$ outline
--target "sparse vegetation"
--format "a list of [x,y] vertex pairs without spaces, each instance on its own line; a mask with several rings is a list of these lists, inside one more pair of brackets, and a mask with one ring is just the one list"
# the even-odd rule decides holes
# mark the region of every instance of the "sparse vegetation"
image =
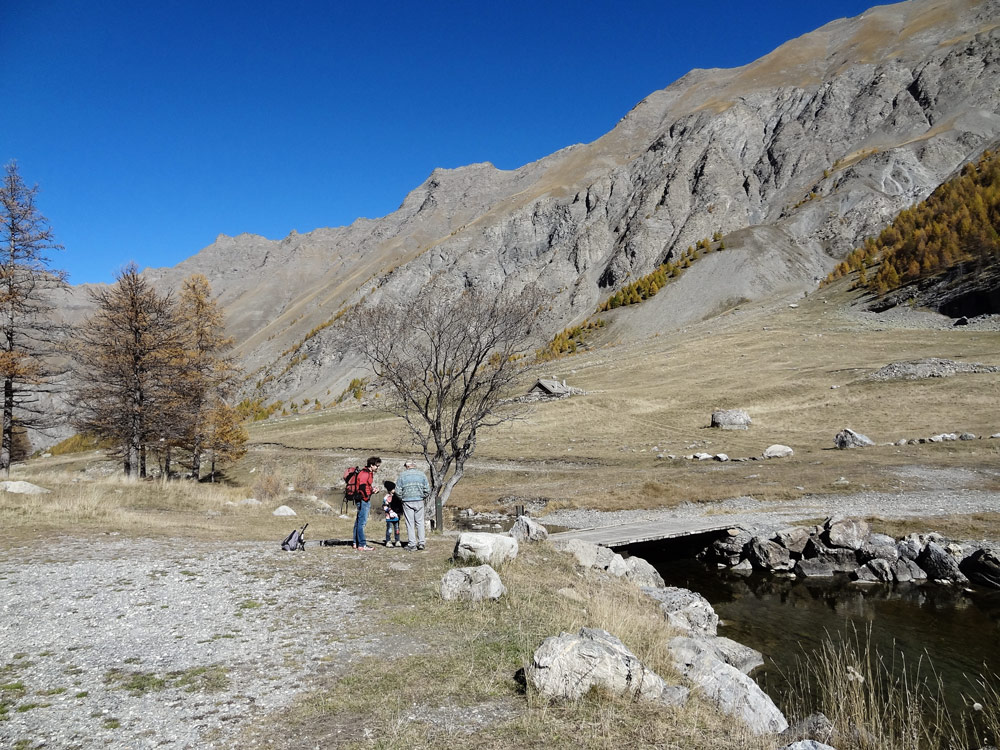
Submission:
[[551,340],[548,345],[535,351],[535,362],[545,362],[569,354],[573,354],[586,345],[586,339],[588,335],[604,327],[606,323],[601,318],[589,319],[580,325],[567,328]]
[[356,400],[360,401],[363,395],[364,389],[367,384],[367,378],[353,378],[348,385],[337,398],[335,403],[340,405],[349,395]]
[[[877,238],[869,238],[862,247],[854,250],[827,278],[827,283],[856,270],[861,276],[856,283],[881,295],[917,280],[938,274],[964,262],[981,267],[1000,263],[1000,158],[988,150],[977,162],[967,164],[959,177],[943,184],[926,200],[914,207],[903,211]],[[880,262],[878,270],[870,279],[864,270]]]
[[960,716],[951,708],[931,663],[924,660],[909,665],[898,653],[882,654],[873,646],[870,633],[854,633],[840,640],[827,636],[819,652],[804,655],[792,678],[791,713],[801,718],[821,710],[839,730],[834,743],[840,750],[881,750],[885,748],[904,750],[935,750],[995,745],[1000,738],[1000,692],[996,674],[970,678],[966,711]]

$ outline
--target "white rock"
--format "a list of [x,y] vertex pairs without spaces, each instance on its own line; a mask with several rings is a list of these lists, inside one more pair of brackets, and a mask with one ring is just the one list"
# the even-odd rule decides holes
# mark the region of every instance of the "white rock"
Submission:
[[687,632],[715,636],[717,632],[719,617],[706,598],[699,593],[678,587],[643,587],[642,592],[659,602],[665,617],[672,626]]
[[743,720],[754,733],[761,734],[782,732],[788,727],[787,721],[779,709],[754,681],[734,667],[717,658],[713,650],[697,639],[686,637],[680,637],[672,639],[668,646],[681,673],[697,685],[708,699],[713,701],[726,714]]
[[543,541],[548,538],[548,533],[546,528],[536,521],[527,516],[522,515],[517,518],[509,533],[514,538],[521,542],[530,541],[534,542]]
[[295,516],[297,515],[295,511],[286,505],[282,505],[273,511],[272,515],[279,516]]
[[469,601],[496,600],[503,596],[507,591],[498,574],[489,564],[476,567],[455,568],[446,572],[441,581],[440,588],[441,597],[445,600],[462,600]]
[[0,482],[0,491],[3,491],[18,494],[42,494],[49,493],[52,491],[25,481],[17,480],[13,481],[4,481]]
[[545,696],[576,701],[594,687],[602,688],[614,694],[630,697],[634,699],[679,705],[686,701],[688,692],[685,688],[667,685],[662,678],[644,665],[619,639],[603,630],[582,627],[578,634],[563,633],[546,639],[536,651],[525,673],[527,681]]
[[507,535],[476,532],[464,532],[458,538],[453,555],[456,560],[475,561],[496,566],[513,559],[517,556],[519,549],[517,540]]
[[777,458],[790,456],[794,453],[793,449],[787,446],[779,444],[775,444],[768,447],[762,454],[765,459]]
[[663,579],[654,566],[642,558],[633,556],[624,560],[626,568],[625,577],[641,587],[647,587],[656,588],[665,586]]

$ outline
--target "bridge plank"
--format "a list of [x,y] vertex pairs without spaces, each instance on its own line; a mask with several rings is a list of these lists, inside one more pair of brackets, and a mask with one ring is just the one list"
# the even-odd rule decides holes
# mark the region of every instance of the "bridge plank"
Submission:
[[548,539],[555,541],[577,539],[608,547],[620,547],[639,543],[670,539],[723,531],[733,528],[733,524],[721,524],[717,521],[707,521],[695,519],[671,519],[663,522],[638,522],[609,526],[573,530],[550,534]]

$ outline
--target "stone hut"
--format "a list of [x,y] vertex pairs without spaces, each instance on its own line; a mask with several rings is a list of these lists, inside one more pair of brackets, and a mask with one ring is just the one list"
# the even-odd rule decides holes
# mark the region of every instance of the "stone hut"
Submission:
[[559,398],[571,395],[572,389],[566,385],[565,380],[561,381],[546,379],[540,379],[528,390],[528,395],[540,396],[548,398]]

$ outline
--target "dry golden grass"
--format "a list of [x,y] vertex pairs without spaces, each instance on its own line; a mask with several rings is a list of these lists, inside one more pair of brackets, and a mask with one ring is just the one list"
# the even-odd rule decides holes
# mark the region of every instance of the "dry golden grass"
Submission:
[[[278,721],[306,744],[320,744],[334,737],[344,747],[493,748],[525,747],[584,748],[657,747],[695,749],[716,747],[761,749],[775,746],[769,738],[755,738],[696,697],[683,709],[645,705],[595,692],[576,702],[551,702],[519,684],[516,675],[546,637],[585,626],[602,628],[618,636],[639,658],[673,684],[679,682],[665,645],[674,634],[655,604],[626,581],[578,572],[569,556],[538,545],[524,545],[517,559],[499,569],[509,593],[498,602],[480,603],[442,602],[438,590],[441,575],[450,567],[451,545],[433,540],[426,555],[377,551],[368,556],[347,556],[349,579],[365,596],[365,610],[379,615],[381,648],[374,655],[353,663],[348,673],[333,673]],[[402,579],[394,576],[389,564],[398,561],[411,564]],[[469,717],[478,711],[497,718],[482,727]],[[570,587],[582,601],[574,601],[556,592]]]
[[925,534],[932,531],[951,539],[982,539],[993,540],[1000,539],[1000,512],[984,512],[964,515],[935,516],[930,522],[925,519],[886,519],[875,516],[867,519],[875,531],[900,538],[911,533]]
[[[833,449],[833,436],[845,426],[860,431],[879,443],[965,430],[987,436],[1000,430],[1000,385],[996,374],[963,375],[919,381],[872,382],[864,376],[890,362],[933,356],[1000,365],[1000,333],[963,329],[876,329],[876,322],[863,325],[843,313],[843,306],[853,298],[844,283],[828,286],[790,308],[747,305],[682,331],[660,333],[640,344],[616,344],[613,323],[590,351],[535,367],[523,377],[524,390],[538,377],[555,376],[588,392],[566,400],[538,403],[529,417],[481,434],[475,454],[453,496],[454,506],[488,508],[503,496],[546,497],[558,507],[616,508],[659,507],[744,495],[776,501],[810,493],[833,495],[865,489],[891,491],[905,488],[898,471],[909,465],[964,468],[975,471],[1000,464],[1000,440],[839,451]],[[410,451],[402,423],[371,408],[352,405],[252,426],[256,449],[234,476],[268,456],[288,466],[306,458],[320,461],[330,485],[335,484],[344,465],[372,453],[399,458]],[[792,446],[795,456],[777,461],[744,463],[657,461],[656,454],[727,453],[731,458],[759,456],[773,442]],[[718,408],[747,408],[754,425],[746,432],[708,429],[711,412]],[[980,486],[997,488],[997,477],[981,471]],[[849,484],[834,484],[842,476]]]
[[947,748],[992,747],[1000,738],[1000,693],[997,675],[992,672],[977,676],[969,675],[963,694],[964,707],[959,711],[948,698],[930,660],[920,659],[915,663],[907,663],[902,653],[882,653],[872,644],[871,633],[855,633],[842,641],[827,636],[819,650],[805,655],[791,675],[792,692],[790,699],[793,711],[800,715],[808,714],[818,704],[837,730],[831,742],[842,750],[937,750]]
[[[18,538],[7,537],[11,543],[23,541],[24,533],[46,538],[56,533],[87,535],[115,532],[138,536],[171,536],[236,540],[280,540],[296,525],[305,522],[298,518],[276,517],[270,513],[278,503],[287,504],[311,522],[309,538],[349,538],[352,521],[340,519],[334,514],[317,515],[321,506],[303,493],[282,491],[268,505],[250,506],[238,504],[252,494],[245,488],[219,483],[196,483],[185,480],[129,480],[119,475],[97,476],[54,468],[34,462],[27,467],[15,467],[10,479],[30,481],[51,491],[44,494],[0,493],[0,521],[6,529],[19,530]],[[92,454],[89,464],[99,458]]]

